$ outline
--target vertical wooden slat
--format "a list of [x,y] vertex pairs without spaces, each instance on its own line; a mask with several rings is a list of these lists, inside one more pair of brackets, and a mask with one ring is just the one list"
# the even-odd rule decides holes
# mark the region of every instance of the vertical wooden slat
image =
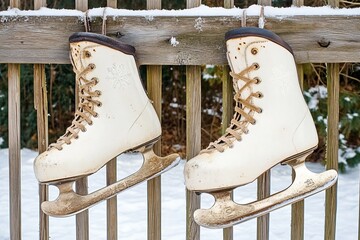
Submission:
[[[223,104],[222,105],[223,110],[222,119],[222,131],[224,134],[227,127],[228,127],[232,118],[233,112],[233,90],[232,81],[230,75],[229,76],[230,68],[226,65],[223,66],[222,88],[222,93],[223,95],[222,100]],[[233,240],[233,227],[228,227],[230,228],[225,228],[223,231],[223,240]],[[234,0],[224,0],[224,8],[233,8],[234,6]]]
[[[118,238],[118,228],[117,223],[118,225],[117,210],[117,195],[115,195],[115,196],[107,200],[107,240],[117,240]],[[114,158],[107,163],[106,168],[106,179],[107,185],[111,185],[117,181],[117,162],[116,158]],[[117,8],[117,0],[107,0],[107,7]]]
[[116,8],[117,8],[117,0],[107,0],[107,7]]
[[[338,140],[339,134],[338,130],[339,118],[339,90],[340,86],[339,81],[339,64],[337,63],[327,64],[327,78],[328,100],[328,128],[327,137],[326,160],[326,169],[333,169],[338,170]],[[335,240],[336,219],[337,199],[337,184],[334,184],[332,187],[326,190],[325,203],[325,240]]]
[[[264,173],[260,176],[259,177],[257,181],[257,198],[259,199],[263,199],[269,196],[270,196],[270,185],[271,173],[269,169],[268,171]],[[267,214],[257,218],[257,239],[260,240],[268,240],[269,238],[269,228],[270,216],[271,215]],[[271,6],[271,0],[258,0],[258,4],[264,6]]]
[[[148,240],[161,240],[161,176],[159,176],[153,179],[152,179],[147,182],[148,211],[148,235],[147,233]],[[154,107],[161,122],[161,111],[162,89],[162,66],[147,66],[147,89],[150,99],[152,99]],[[161,0],[147,0],[147,10],[156,9],[161,9]],[[154,146],[154,152],[159,155],[161,154],[161,139]]]
[[[187,66],[186,69],[186,134],[186,159],[190,159],[195,156],[200,152],[201,148],[201,66]],[[186,191],[186,204],[187,212],[186,227],[187,225],[186,234],[186,240],[200,240],[200,227],[194,221],[193,214],[196,209],[200,208],[200,196],[196,195],[194,192]]]
[[[292,204],[291,209],[291,239],[294,240],[303,240],[304,238],[304,200],[303,200],[296,203]],[[297,70],[299,82],[301,89],[303,89],[304,75],[303,66],[299,64],[297,66]],[[292,173],[292,180],[294,180],[296,176],[294,170]]]
[[[291,209],[291,239],[294,240],[303,240],[304,238],[304,200],[303,200],[296,203],[292,204]],[[303,90],[304,77],[303,66],[299,64],[297,64],[297,68],[299,83],[302,90]],[[304,5],[304,0],[293,0],[292,5],[295,6],[299,7]],[[292,180],[296,179],[295,178],[295,173],[296,172],[292,171]]]
[[[9,146],[9,201],[10,223],[10,240],[21,240],[21,176],[20,133],[20,64],[8,64],[8,118],[9,140],[8,138]],[[15,8],[20,8],[20,0],[10,0],[10,7]]]
[[[200,152],[201,148],[201,66],[187,66],[186,69],[186,159],[188,160],[195,156]],[[193,192],[186,190],[186,234],[186,240],[200,240],[200,226],[195,223],[194,219],[193,214],[196,209],[200,208],[200,197]],[[187,8],[197,7],[201,4],[201,0],[187,0],[186,3]]]
[[21,4],[20,0],[10,0],[10,7],[13,8],[20,8],[20,2]]
[[[201,148],[201,66],[187,66],[186,69],[186,159],[188,160],[195,156],[200,152]],[[193,214],[196,209],[200,208],[200,197],[193,192],[186,190],[186,240],[200,240],[200,226],[195,223],[194,219]],[[186,3],[187,8],[191,8],[200,6],[202,0],[187,0]]]
[[88,10],[88,0],[75,0],[75,7],[77,10],[84,11]]
[[42,7],[46,7],[46,0],[34,0],[34,10],[37,10],[41,8]]
[[21,168],[20,145],[20,64],[8,64],[8,117],[9,139],[9,169],[10,209],[10,238],[13,240],[21,240]]
[[[328,113],[328,117],[326,155],[326,169],[333,169],[338,170],[338,142],[339,134],[338,130],[339,122],[339,98],[340,82],[339,76],[340,72],[338,63],[334,63],[330,64],[327,64],[327,79],[328,101],[327,106]],[[326,190],[325,201],[325,229],[324,240],[335,240],[336,221],[337,199],[337,183],[330,188]],[[339,0],[328,0],[329,5],[334,8],[339,8]]]
[[[48,112],[47,95],[46,84],[45,65],[34,64],[34,84],[35,108],[37,111],[37,122],[38,144],[38,150],[39,154],[45,151],[48,145]],[[39,240],[49,240],[49,218],[41,209],[41,203],[48,200],[48,186],[44,184],[39,184]],[[46,0],[34,0],[34,10],[38,10],[42,7],[46,7]]]
[[304,5],[304,0],[293,0],[292,3],[293,6],[300,7]]
[[[88,240],[89,238],[89,214],[88,210],[86,210],[76,215],[76,239],[79,240]],[[80,194],[84,195],[88,194],[88,179],[89,178],[85,177],[80,179],[75,182],[76,192]],[[88,8],[88,1],[86,0],[75,0],[75,5],[76,9],[82,11],[86,11]],[[75,101],[75,105],[77,108],[78,96],[78,87],[77,82],[75,86],[76,92]]]
[[[37,112],[37,124],[38,146],[38,150],[39,154],[45,151],[48,145],[48,112],[47,93],[46,86],[45,65],[39,64],[34,64],[34,106]],[[39,240],[45,240],[49,239],[49,218],[41,209],[41,203],[48,200],[48,186],[44,184],[39,184]]]
[[[152,179],[147,182],[148,206],[148,240],[161,240],[161,176],[159,176],[153,179]],[[147,66],[147,89],[150,99],[152,99],[154,107],[161,122],[161,103],[162,93],[161,95],[162,87],[162,66]],[[154,152],[159,155],[161,154],[161,139],[154,146]]]
[[[117,218],[117,196],[115,196],[107,200],[107,240],[116,240],[118,239]],[[116,158],[108,162],[106,166],[106,181],[107,185],[111,185],[111,184],[116,182],[117,180],[117,165]]]

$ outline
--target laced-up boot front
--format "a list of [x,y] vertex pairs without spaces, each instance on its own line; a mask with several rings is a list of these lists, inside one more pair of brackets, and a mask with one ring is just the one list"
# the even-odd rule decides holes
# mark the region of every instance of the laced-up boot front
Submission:
[[199,192],[211,192],[223,189],[231,189],[252,182],[263,173],[275,165],[292,158],[307,154],[317,147],[318,141],[317,133],[311,116],[299,86],[295,62],[291,48],[285,42],[272,32],[263,29],[253,28],[242,28],[228,32],[226,36],[227,56],[231,71],[235,93],[234,98],[236,103],[234,116],[225,134],[216,141],[211,144],[197,156],[187,162],[184,171],[187,189]]
[[158,139],[161,134],[160,123],[155,111],[143,88],[134,57],[136,51],[132,46],[124,44],[105,36],[92,33],[75,33],[70,38],[70,55],[79,88],[79,101],[72,124],[67,129],[65,134],[58,139],[56,143],[51,144],[47,150],[35,159],[34,168],[36,176],[39,181],[48,183],[64,180],[69,180],[96,172],[110,160],[125,151],[133,150],[152,143]]

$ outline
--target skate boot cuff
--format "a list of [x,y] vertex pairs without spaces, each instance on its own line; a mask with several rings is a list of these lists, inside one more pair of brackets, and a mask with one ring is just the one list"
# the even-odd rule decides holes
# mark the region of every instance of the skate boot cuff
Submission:
[[104,35],[95,33],[85,32],[79,32],[72,34],[69,38],[69,42],[71,43],[75,42],[88,41],[100,44],[114,49],[122,52],[126,54],[133,55],[135,56],[135,49],[133,46],[126,44],[120,42],[114,39]]
[[230,39],[242,37],[255,36],[265,38],[278,44],[282,46],[288,50],[292,55],[294,55],[292,50],[290,46],[282,39],[276,34],[268,30],[254,27],[242,27],[244,28],[240,28],[228,31],[225,35],[225,41],[227,41]]

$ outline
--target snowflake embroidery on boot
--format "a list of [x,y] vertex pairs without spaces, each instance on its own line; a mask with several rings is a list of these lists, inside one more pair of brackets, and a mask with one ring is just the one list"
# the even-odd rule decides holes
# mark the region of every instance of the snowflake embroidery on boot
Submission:
[[106,78],[107,80],[112,82],[113,84],[113,88],[118,88],[123,89],[130,84],[129,80],[131,76],[131,72],[129,70],[125,65],[121,64],[115,64],[115,62],[112,66],[107,68],[107,73],[108,71]]

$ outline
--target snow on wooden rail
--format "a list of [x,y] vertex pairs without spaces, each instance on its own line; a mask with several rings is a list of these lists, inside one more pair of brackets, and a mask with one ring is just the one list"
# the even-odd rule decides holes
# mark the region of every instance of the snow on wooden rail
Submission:
[[[226,64],[225,53],[224,35],[228,30],[240,27],[244,14],[246,14],[247,26],[258,26],[259,22],[265,20],[265,28],[273,31],[285,39],[293,49],[298,63],[313,62],[360,62],[360,55],[358,51],[360,47],[360,9],[333,9],[329,7],[301,7],[281,8],[265,7],[264,16],[260,17],[260,6],[255,5],[245,9],[234,8],[232,9],[201,7],[183,10],[148,10],[136,11],[120,9],[104,8],[90,9],[87,14],[90,21],[91,31],[101,33],[104,14],[106,18],[106,34],[136,47],[139,64],[183,65]],[[69,63],[68,56],[68,37],[75,32],[84,31],[84,21],[86,13],[74,10],[59,10],[42,8],[36,11],[21,11],[16,9],[0,12],[0,63]]]

